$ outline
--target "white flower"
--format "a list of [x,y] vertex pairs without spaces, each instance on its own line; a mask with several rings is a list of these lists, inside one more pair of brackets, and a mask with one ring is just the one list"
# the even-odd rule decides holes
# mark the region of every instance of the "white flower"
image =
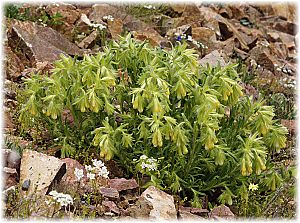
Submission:
[[144,5],[144,8],[149,9],[156,9],[155,6],[149,5]]
[[149,158],[145,155],[143,155],[139,158],[143,160],[147,159]]
[[52,191],[48,194],[54,197],[58,196],[60,194],[58,192],[54,190],[55,191]]
[[103,16],[104,21],[105,20],[114,21],[114,18],[110,15],[106,15],[108,16]]
[[74,173],[78,181],[80,181],[81,177],[82,179],[84,175],[83,169],[81,169],[75,168]]
[[192,36],[188,35],[187,38],[188,41],[193,41],[193,40]]
[[68,194],[59,193],[56,191],[52,191],[48,194],[54,197],[52,198],[57,201],[61,206],[66,206],[70,204],[73,204],[73,198]]
[[108,178],[109,172],[105,166],[103,166],[98,173],[98,175],[104,177],[104,178]]
[[104,163],[100,160],[93,159],[92,161],[95,168],[97,169],[101,169],[104,165]]
[[95,174],[93,173],[87,173],[87,177],[92,180],[95,179]]
[[100,24],[92,24],[91,26],[95,28],[99,28],[101,30],[108,28],[104,25]]
[[142,161],[141,168],[144,169],[148,167],[148,165],[143,162]]
[[88,171],[94,171],[95,167],[93,167],[89,165],[85,165],[85,169]]

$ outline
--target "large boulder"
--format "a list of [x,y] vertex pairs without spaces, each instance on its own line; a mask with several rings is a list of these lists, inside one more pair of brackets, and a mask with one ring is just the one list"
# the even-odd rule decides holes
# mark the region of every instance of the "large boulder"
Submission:
[[60,54],[73,56],[76,55],[81,55],[84,53],[76,45],[72,43],[68,40],[62,35],[53,29],[48,27],[44,27],[32,22],[28,21],[23,22],[14,20],[11,25],[11,30],[9,34],[8,42],[11,48],[15,48],[18,47],[22,49],[23,54],[25,54],[27,58],[30,58],[30,62],[33,66],[38,62],[53,62],[58,59],[60,59]]
[[66,164],[62,161],[52,156],[48,156],[44,154],[34,151],[26,149],[23,154],[21,161],[20,176],[20,180],[21,184],[26,184],[27,195],[35,193],[35,192],[41,194],[46,194],[50,190],[53,185],[60,181],[62,177],[66,171]]

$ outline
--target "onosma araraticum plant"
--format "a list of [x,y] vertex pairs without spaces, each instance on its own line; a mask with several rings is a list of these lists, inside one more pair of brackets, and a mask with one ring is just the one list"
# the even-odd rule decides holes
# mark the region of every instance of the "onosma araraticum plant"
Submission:
[[[273,108],[265,105],[262,100],[256,101],[244,95],[234,64],[223,67],[199,67],[198,56],[193,49],[187,49],[185,44],[179,43],[170,50],[152,47],[146,42],[139,42],[131,38],[130,34],[117,42],[111,42],[97,55],[87,55],[81,60],[64,57],[56,62],[50,76],[35,75],[25,81],[24,97],[27,99],[20,112],[20,119],[25,127],[44,126],[61,147],[63,156],[71,156],[83,149],[97,149],[104,160],[115,158],[129,174],[136,174],[146,168],[137,168],[133,159],[139,159],[141,155],[161,160],[155,171],[146,171],[151,178],[149,183],[175,193],[182,192],[191,199],[191,203],[201,207],[201,197],[213,194],[215,190],[222,191],[218,202],[231,204],[235,196],[246,196],[247,191],[239,188],[247,188],[254,180],[261,190],[274,190],[274,186],[280,185],[280,179],[272,169],[269,154],[285,147],[287,130],[274,119]],[[72,123],[64,116],[66,110],[72,119]]]

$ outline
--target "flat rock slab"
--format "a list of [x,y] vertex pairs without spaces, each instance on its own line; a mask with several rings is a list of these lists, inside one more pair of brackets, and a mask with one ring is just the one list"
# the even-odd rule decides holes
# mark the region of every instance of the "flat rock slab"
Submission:
[[57,158],[40,153],[35,151],[29,150],[24,150],[22,159],[21,160],[20,177],[20,181],[22,185],[26,180],[30,180],[30,184],[28,190],[28,195],[34,193],[36,189],[36,193],[46,194],[49,188],[54,181],[59,181],[66,171],[66,164]]
[[216,50],[212,51],[212,52],[201,59],[199,60],[199,64],[205,67],[208,63],[211,67],[215,67],[219,65],[219,63],[221,67],[224,67],[226,64],[223,58],[220,53]]
[[175,208],[174,201],[173,197],[170,195],[160,190],[153,186],[150,186],[149,188],[142,193],[141,197],[145,198],[146,200],[150,202],[153,207],[153,208],[150,213],[150,219],[159,220],[176,220],[177,218],[177,212]]
[[14,20],[12,23],[12,30],[10,36],[11,41],[10,46],[12,47],[19,41],[23,42],[19,46],[23,48],[24,52],[27,52],[28,56],[33,64],[37,62],[43,62],[45,61],[52,62],[59,59],[61,54],[68,55],[81,55],[84,53],[79,48],[79,47],[72,43],[68,40],[62,35],[53,29],[48,27],[44,27],[28,21],[24,22]]
[[139,186],[136,181],[135,179],[130,179],[128,180],[124,178],[117,178],[115,179],[110,179],[108,184],[110,188],[114,188],[118,191],[122,191],[132,189],[138,188]]
[[116,199],[119,198],[119,194],[118,190],[114,188],[109,188],[101,187],[100,186],[99,191],[104,197]]

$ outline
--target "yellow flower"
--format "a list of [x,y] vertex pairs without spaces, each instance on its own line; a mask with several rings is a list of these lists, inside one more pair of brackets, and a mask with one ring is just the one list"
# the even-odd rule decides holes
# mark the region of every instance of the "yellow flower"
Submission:
[[253,191],[258,190],[258,186],[259,185],[250,183],[249,188],[249,190]]

